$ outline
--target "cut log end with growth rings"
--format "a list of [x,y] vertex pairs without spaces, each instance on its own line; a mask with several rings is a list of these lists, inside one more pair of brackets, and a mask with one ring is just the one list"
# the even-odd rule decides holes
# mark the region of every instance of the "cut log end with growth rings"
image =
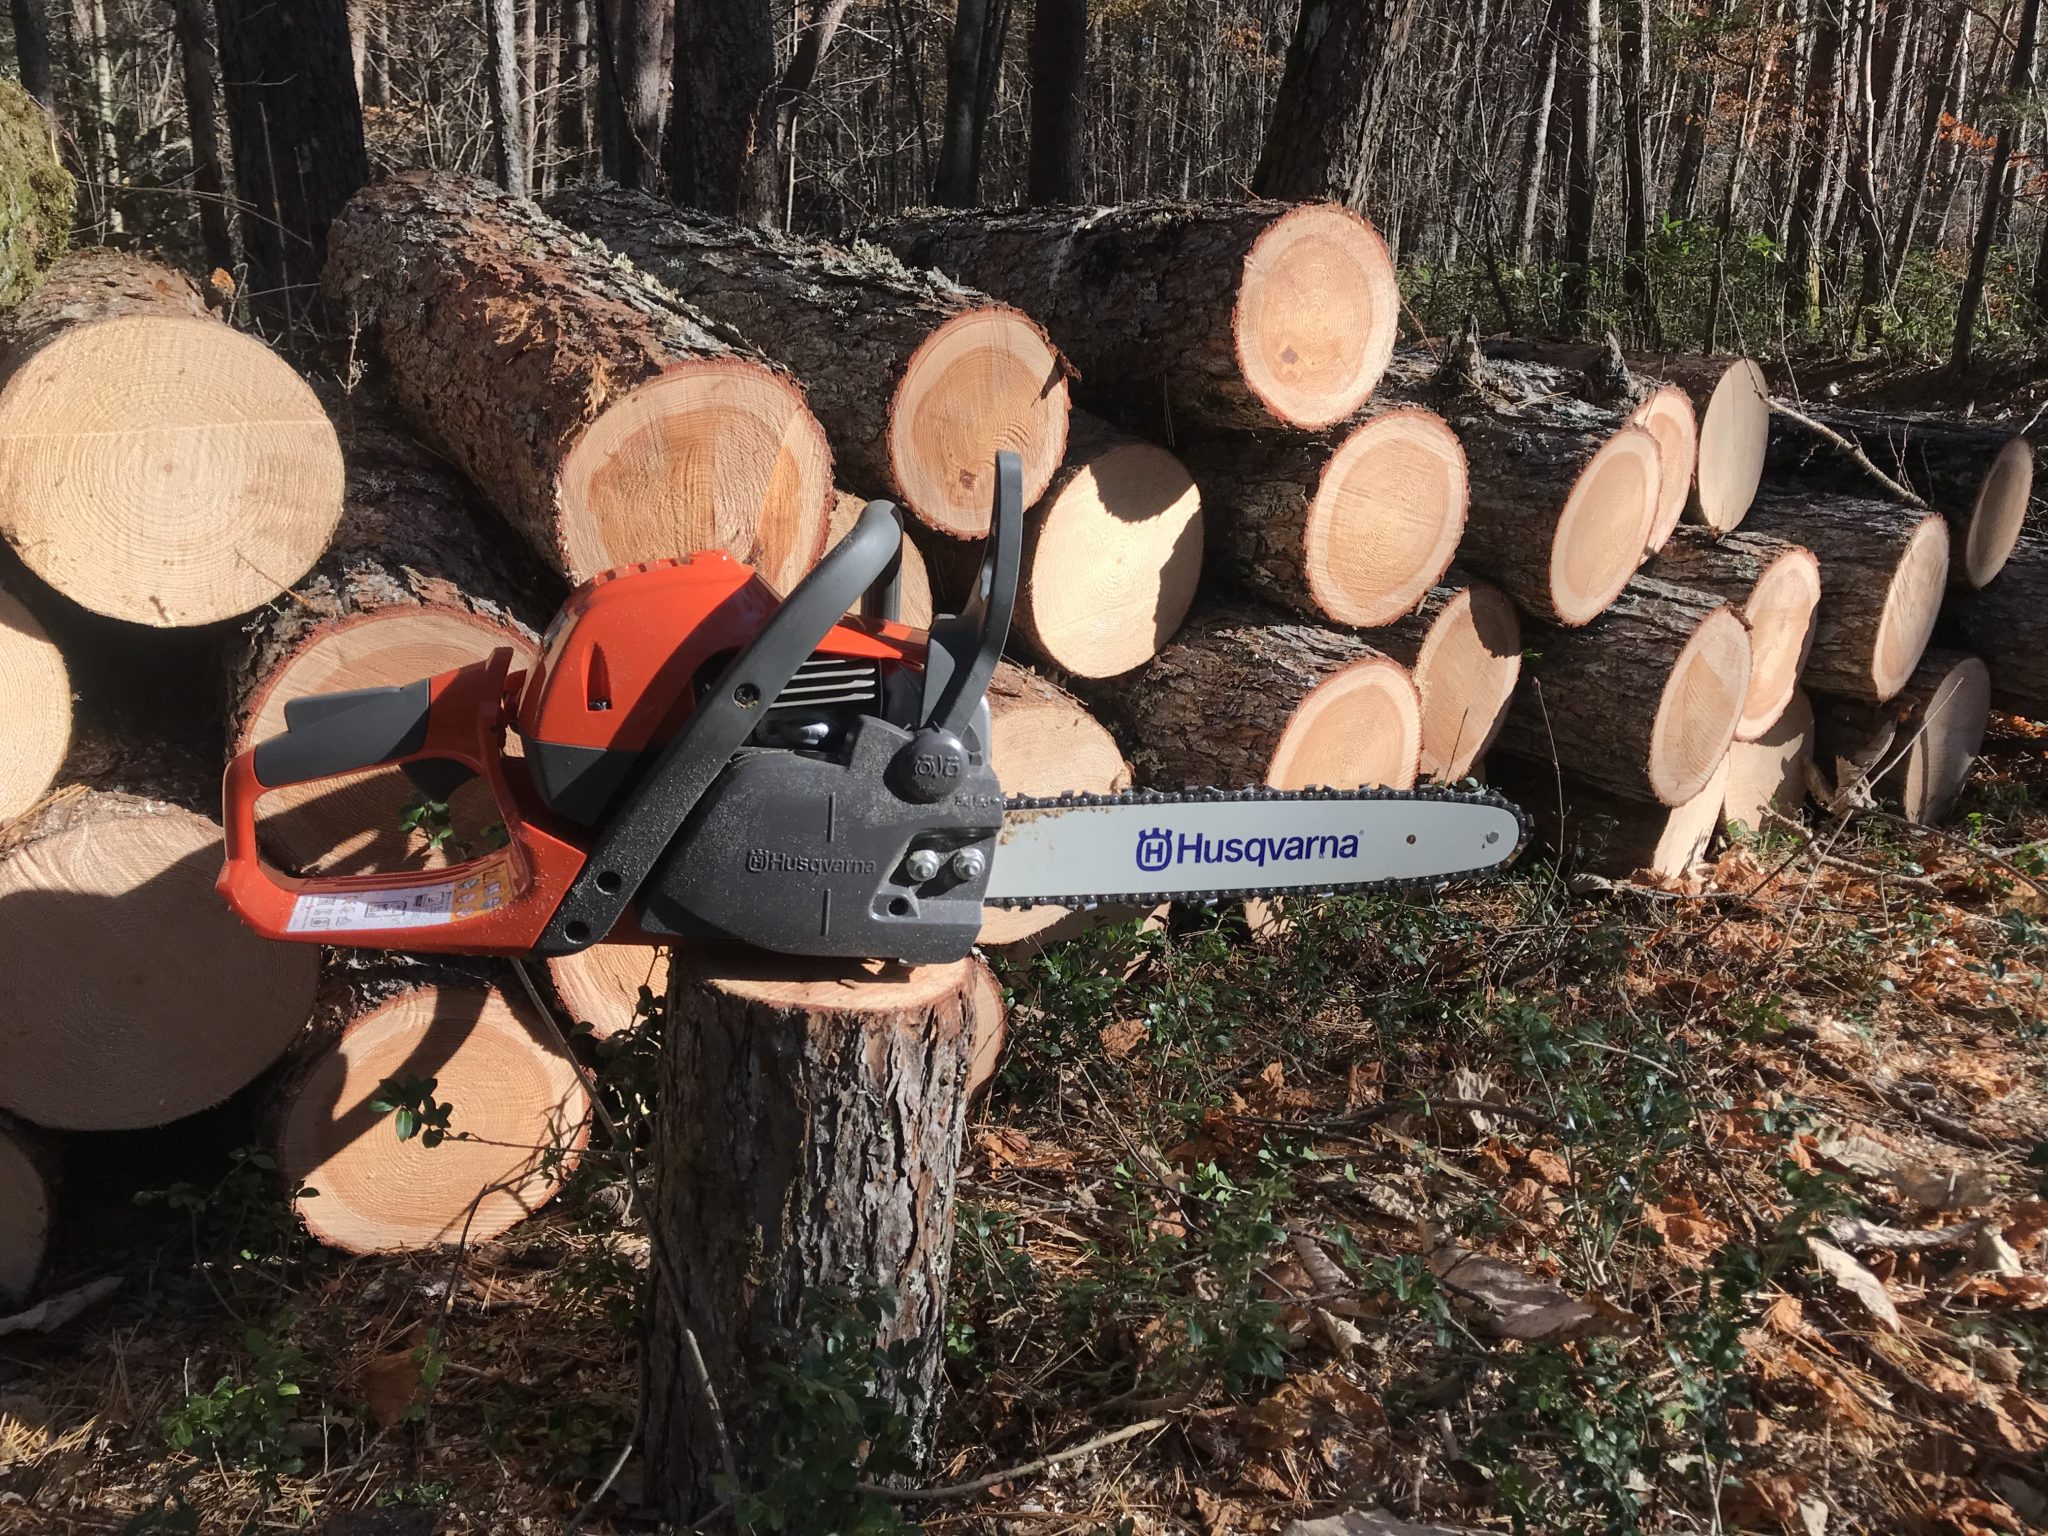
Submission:
[[1471,774],[1497,736],[1514,695],[1523,662],[1520,615],[1505,594],[1485,583],[1461,583],[1433,590],[1415,615],[1372,633],[1370,640],[1409,668],[1418,693],[1422,715],[1421,777],[1440,782],[1455,782]]
[[547,963],[550,980],[569,1020],[589,1027],[592,1036],[601,1042],[636,1027],[645,1017],[643,999],[659,1006],[667,995],[669,956],[667,948],[622,944],[599,944],[570,955],[551,957]]
[[0,723],[0,736],[6,744],[0,759],[0,826],[30,810],[48,791],[62,765],[70,743],[72,719],[72,688],[65,660],[46,632],[16,597],[0,589]]
[[1389,362],[1398,332],[1400,296],[1392,261],[1378,233],[1354,213],[1335,205],[1309,205],[1276,220],[1252,246],[1245,259],[1235,318],[1237,360],[1246,384],[1280,422],[1320,430],[1344,419],[1366,402]]
[[1771,812],[1793,817],[1809,795],[1809,772],[1814,760],[1815,713],[1808,694],[1798,689],[1777,721],[1753,742],[1737,742],[1730,750],[1723,809],[1724,824],[1762,831]]
[[1754,501],[1762,479],[1771,421],[1769,386],[1762,369],[1752,360],[1742,359],[1729,366],[1713,383],[1699,414],[1697,471],[1691,509],[1696,519],[1717,532],[1728,532],[1742,523]]
[[1629,416],[1630,424],[1644,428],[1656,439],[1661,454],[1658,504],[1647,547],[1651,555],[1662,549],[1680,522],[1692,496],[1699,458],[1699,420],[1691,398],[1676,385],[1663,385],[1651,392]]
[[1960,794],[1983,743],[1991,704],[1991,680],[1988,668],[1978,657],[1944,650],[1929,650],[1906,687],[1885,705],[1833,699],[1819,714],[1819,749],[1831,767],[1843,762],[1869,762],[1879,795],[1899,805],[1908,820],[1925,825],[1945,819]]
[[0,1118],[0,1304],[15,1304],[27,1295],[41,1269],[47,1248],[52,1218],[52,1190],[46,1151],[32,1134]]
[[1955,554],[1955,577],[1969,588],[1981,591],[2002,572],[2021,537],[2032,495],[2037,453],[2027,438],[2014,436],[1996,454],[1976,493]]
[[1736,740],[1754,740],[1768,729],[1787,706],[1804,671],[1814,640],[1823,585],[1819,558],[1808,548],[1747,528],[1716,537],[1699,528],[1680,529],[1646,572],[1654,578],[1717,596],[1734,604],[1751,632],[1752,667],[1749,688]]
[[[276,1136],[278,1161],[292,1189],[312,1189],[293,1201],[309,1232],[323,1243],[353,1253],[418,1250],[490,1240],[541,1207],[553,1194],[584,1143],[589,1105],[580,1076],[552,1030],[492,987],[465,981],[373,983],[340,972],[329,978],[314,1043],[282,1089]],[[450,1107],[449,1138],[430,1148],[422,1135],[401,1141],[392,1114],[376,1109],[384,1082],[433,1079],[433,1099]]]

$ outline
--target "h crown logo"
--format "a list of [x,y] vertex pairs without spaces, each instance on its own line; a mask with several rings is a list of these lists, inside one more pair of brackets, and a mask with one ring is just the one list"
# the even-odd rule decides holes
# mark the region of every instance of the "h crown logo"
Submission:
[[762,848],[755,848],[749,851],[747,858],[747,867],[750,872],[765,872],[771,868],[772,862],[769,850]]
[[1158,872],[1167,869],[1173,861],[1173,843],[1171,833],[1163,826],[1140,831],[1137,841],[1136,860],[1139,869],[1146,872]]

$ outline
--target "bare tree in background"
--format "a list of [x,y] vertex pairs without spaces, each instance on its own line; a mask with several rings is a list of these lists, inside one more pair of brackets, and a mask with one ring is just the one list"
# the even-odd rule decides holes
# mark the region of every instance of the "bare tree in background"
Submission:
[[49,26],[44,0],[10,0],[15,40],[17,66],[22,87],[56,119],[56,108]]
[[1026,199],[1034,205],[1073,205],[1085,202],[1085,128],[1083,102],[1088,53],[1088,0],[1036,0],[1030,34],[1031,124]]
[[1818,11],[1806,79],[1803,150],[1790,205],[1785,243],[1787,308],[1795,322],[1808,326],[1817,325],[1822,299],[1821,245],[1826,196],[1839,146],[1842,99],[1840,85],[1843,21],[1838,0],[1817,0]]
[[1526,114],[1526,133],[1521,175],[1521,201],[1516,226],[1516,263],[1527,268],[1534,260],[1543,189],[1547,167],[1549,141],[1554,119],[1553,109],[1562,41],[1571,0],[1549,0],[1544,9],[1540,49],[1541,63],[1536,73],[1532,99]]
[[219,122],[218,62],[206,0],[174,0],[174,24],[178,44],[192,152],[193,178],[203,248],[207,262],[215,268],[232,271],[238,262],[229,213],[229,199]]
[[1967,276],[1959,299],[1950,363],[1957,375],[1967,372],[1973,366],[1976,325],[1982,305],[1991,256],[2010,193],[2009,175],[2022,115],[2034,86],[2041,0],[2021,0],[2019,31],[2009,79],[2007,100],[1998,127],[1992,156],[1984,178],[1979,221]]
[[959,0],[947,56],[947,85],[943,130],[932,200],[943,206],[968,207],[978,203],[982,145],[999,69],[1009,8],[1008,0]]
[[672,57],[676,0],[588,0],[595,9],[599,72],[599,119],[605,174],[622,186],[653,190],[658,187],[672,80]]
[[488,56],[488,80],[496,183],[515,196],[526,196],[529,188],[527,152],[520,78],[517,21],[512,0],[483,0]]
[[1569,0],[1570,29],[1561,46],[1572,135],[1566,165],[1563,308],[1566,325],[1574,329],[1586,327],[1592,298],[1598,212],[1600,0]]
[[1650,0],[1622,0],[1620,35],[1622,159],[1624,195],[1624,289],[1653,346],[1662,347],[1661,327],[1650,277],[1650,213],[1652,194]]
[[1302,0],[1275,108],[1252,187],[1260,196],[1296,199],[1332,197],[1360,210],[1367,207],[1396,76],[1401,71],[1418,0]]
[[[769,0],[676,0],[674,73],[664,160],[671,197],[680,203],[754,224],[775,224],[780,203],[780,178],[773,134],[772,101],[776,76],[775,26]],[[760,132],[762,116],[769,117],[767,134]]]

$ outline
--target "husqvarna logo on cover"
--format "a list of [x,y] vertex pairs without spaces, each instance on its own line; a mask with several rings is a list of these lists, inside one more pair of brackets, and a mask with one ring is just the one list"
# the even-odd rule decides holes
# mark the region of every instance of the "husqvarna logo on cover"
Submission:
[[1147,872],[1159,872],[1170,866],[1173,856],[1172,836],[1167,829],[1157,827],[1139,832],[1136,859],[1138,869]]
[[1139,832],[1136,849],[1136,865],[1142,872],[1161,872],[1177,863],[1210,864],[1247,864],[1257,867],[1328,859],[1356,859],[1359,851],[1359,834],[1275,837],[1207,837],[1193,833],[1174,834],[1167,828],[1156,827]]
[[836,874],[848,873],[870,875],[877,872],[877,865],[872,861],[855,858],[822,858],[791,854],[777,850],[755,847],[748,852],[745,863],[748,871],[754,873]]

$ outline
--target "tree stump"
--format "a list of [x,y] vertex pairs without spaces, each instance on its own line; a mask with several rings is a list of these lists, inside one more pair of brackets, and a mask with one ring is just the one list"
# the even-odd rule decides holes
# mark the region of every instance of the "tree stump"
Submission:
[[1725,757],[1742,713],[1751,666],[1749,633],[1733,608],[1717,598],[1639,575],[1603,619],[1578,631],[1534,625],[1527,637],[1532,654],[1500,738],[1501,749],[1633,801],[1680,807],[1700,796]]
[[164,627],[205,624],[248,611],[292,588],[324,550],[341,513],[343,470],[336,434],[310,387],[281,358],[210,313],[195,286],[179,272],[126,255],[89,251],[65,258],[9,319],[0,353],[0,533],[39,578],[86,609],[137,624]]
[[1814,638],[1803,677],[1810,688],[1880,704],[1897,694],[1911,677],[1933,633],[1947,582],[1950,551],[1949,527],[1943,518],[1871,498],[1814,493],[1763,497],[1750,514],[1750,529],[1810,548],[1820,559],[1822,594],[1816,613]]
[[1926,653],[1905,689],[1882,706],[1844,699],[1821,699],[1817,707],[1818,748],[1823,761],[1873,763],[1877,793],[1899,805],[1907,820],[1920,824],[1938,824],[1952,809],[1981,750],[1989,716],[1992,689],[1990,671],[1978,657],[1935,648]]
[[32,613],[12,594],[0,588],[0,736],[7,748],[0,756],[0,827],[29,811],[48,792],[65,760],[72,734],[72,682],[64,656]]
[[1374,404],[1363,422],[1323,436],[1211,441],[1188,449],[1188,464],[1202,488],[1208,543],[1237,584],[1315,619],[1364,628],[1386,625],[1411,612],[1445,573],[1464,533],[1470,496],[1466,458],[1457,436],[1440,416],[1420,407]]
[[686,1359],[683,1330],[692,1329],[731,1433],[743,1482],[760,1471],[757,1404],[769,1366],[791,1364],[802,1339],[818,1334],[849,1292],[880,1291],[889,1300],[877,1345],[902,1347],[903,1363],[872,1380],[872,1391],[902,1419],[914,1456],[928,1451],[936,1412],[975,1012],[970,963],[911,968],[875,964],[835,966],[739,952],[716,959],[693,949],[676,956],[663,1061],[653,1238],[679,1287],[687,1318],[676,1316],[666,1285],[654,1286],[646,1390],[646,1489],[674,1519],[697,1520],[721,1500],[713,1481],[723,1472],[716,1439]]
[[1132,431],[1173,444],[1188,430],[1254,431],[1280,424],[1320,430],[1342,421],[1365,404],[1387,363],[1399,328],[1400,299],[1394,266],[1380,235],[1358,215],[1334,205],[1230,201],[915,214],[870,228],[864,234],[916,267],[934,267],[1033,315],[1079,372],[1072,385],[1077,401]]
[[27,1128],[0,1117],[0,1304],[12,1305],[26,1298],[40,1273],[47,1254],[52,1218],[56,1167],[53,1145]]
[[1809,794],[1809,772],[1814,760],[1814,708],[1805,690],[1796,690],[1786,709],[1769,729],[1752,742],[1737,742],[1730,750],[1723,814],[1724,825],[1741,825],[1753,832],[1763,829],[1768,811],[1794,817]]
[[8,1005],[0,1014],[0,1107],[35,1124],[62,1130],[132,1129],[164,1124],[222,1101],[276,1061],[307,1023],[320,965],[316,948],[265,941],[243,926],[214,892],[224,834],[210,818],[140,795],[73,788],[0,833],[0,975],[7,977]]
[[1498,735],[1515,691],[1522,667],[1521,620],[1505,593],[1453,569],[1410,616],[1370,632],[1368,641],[1409,668],[1418,693],[1422,716],[1421,778],[1452,784],[1474,773]]
[[1699,528],[1681,529],[1644,572],[1654,578],[1713,595],[1734,604],[1750,631],[1752,667],[1745,707],[1736,732],[1736,741],[1756,741],[1789,705],[1812,648],[1822,590],[1820,562],[1811,550],[1746,527],[1716,538]]
[[640,192],[573,187],[544,200],[548,212],[617,251],[714,320],[730,325],[795,375],[838,453],[840,478],[863,491],[897,499],[923,524],[949,537],[980,538],[989,528],[996,452],[1008,448],[1022,458],[1027,505],[1044,495],[1065,448],[1068,386],[1062,361],[1035,320],[932,272],[912,271],[873,246],[838,247],[768,232],[662,204]]
[[[337,956],[324,976],[313,1030],[278,1087],[272,1106],[277,1161],[293,1192],[294,1207],[310,1234],[326,1245],[351,1253],[418,1251],[493,1239],[547,1203],[587,1140],[590,1106],[581,1078],[551,1028],[465,967],[373,961],[365,966]],[[387,1081],[401,1085],[408,1079],[433,1080],[432,1099],[449,1107],[449,1139],[430,1146],[423,1134],[401,1141],[391,1113],[374,1109]]]
[[459,177],[411,172],[357,193],[331,229],[326,291],[371,332],[402,407],[549,563],[574,583],[625,564],[719,548],[753,566],[777,591],[788,592],[823,553],[832,491],[830,449],[796,382],[655,283],[621,266],[523,201]]
[[2002,574],[1982,591],[1961,598],[1952,605],[1957,628],[1970,647],[1988,663],[1995,705],[2035,720],[2048,721],[2048,622],[2048,537],[2032,533],[2019,541]]

